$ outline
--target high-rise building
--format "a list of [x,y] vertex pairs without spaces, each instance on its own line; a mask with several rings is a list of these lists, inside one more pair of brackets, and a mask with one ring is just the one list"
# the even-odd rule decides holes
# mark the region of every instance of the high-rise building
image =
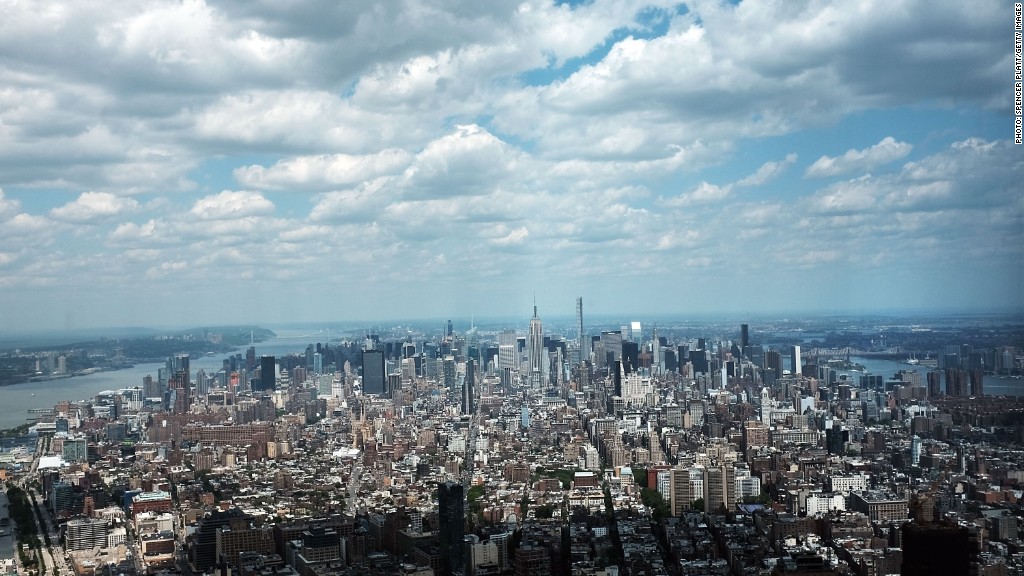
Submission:
[[801,348],[798,344],[792,347],[791,358],[791,372],[794,376],[798,376],[802,373],[801,356]]
[[527,348],[528,372],[531,388],[539,388],[545,371],[546,355],[544,351],[544,343],[542,323],[537,313],[537,308],[535,304],[533,316],[530,321]]
[[187,354],[180,354],[175,357],[173,364],[173,373],[184,372],[187,379],[191,379],[190,366],[190,356]]
[[749,346],[749,331],[748,324],[744,323],[745,324],[741,324],[741,349],[744,349]]
[[717,466],[713,466],[706,469],[705,478],[705,513],[715,512],[721,509],[732,510],[735,506],[737,497],[736,490],[735,472],[732,463],[724,463]]
[[628,375],[639,369],[640,365],[639,360],[639,346],[637,342],[629,341],[623,341],[621,344],[621,358],[624,371]]
[[652,367],[654,371],[659,372],[665,368],[664,357],[663,353],[662,340],[658,333],[656,326],[654,326],[652,333],[651,347],[652,361]]
[[442,380],[444,388],[449,391],[455,389],[457,371],[455,358],[451,355],[446,355],[441,362],[442,371]]
[[922,524],[914,522],[905,522],[901,528],[903,554],[901,572],[903,576],[969,574],[972,556],[976,555],[971,548],[968,528],[954,525],[934,524]]
[[462,398],[462,414],[471,414],[475,413],[475,363],[473,359],[469,359],[466,364],[466,372],[463,383]]
[[516,334],[514,330],[504,330],[498,334],[498,367],[499,373],[504,369],[518,369],[517,342]]
[[578,338],[579,354],[578,362],[583,362],[589,359],[589,354],[590,352],[588,342],[585,336],[583,328],[583,302],[582,297],[578,297],[576,304]]
[[263,355],[260,359],[260,370],[259,391],[274,391],[276,388],[276,360],[274,356],[270,355]]
[[364,394],[369,394],[384,395],[386,391],[385,386],[386,376],[385,372],[384,351],[373,349],[367,349],[362,351],[362,388]]
[[464,493],[462,484],[446,482],[438,485],[438,541],[441,558],[441,575],[462,575],[464,566]]
[[699,499],[704,498],[704,479],[705,471],[703,467],[683,467],[670,470],[670,495],[669,499],[672,515],[679,516],[683,511],[691,509],[692,504]]
[[782,356],[772,349],[769,351],[765,352],[765,370],[771,370],[774,377],[777,378],[782,375]]

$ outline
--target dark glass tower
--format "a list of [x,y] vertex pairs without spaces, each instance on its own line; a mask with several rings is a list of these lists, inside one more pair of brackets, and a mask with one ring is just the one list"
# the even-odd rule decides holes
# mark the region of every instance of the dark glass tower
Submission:
[[384,351],[372,349],[362,351],[362,370],[363,374],[362,385],[364,394],[371,394],[384,395],[386,379],[385,374],[385,370]]
[[265,355],[260,357],[260,391],[274,391],[276,388],[276,375],[275,370],[276,360],[274,356],[269,355]]
[[963,527],[940,524],[920,524],[911,522],[903,525],[902,530],[903,554],[901,572],[902,576],[911,576],[926,575],[930,576],[961,575],[970,574],[970,564],[973,556],[968,529]]
[[463,575],[464,559],[464,508],[465,504],[463,486],[452,482],[446,482],[438,486],[439,513],[438,517],[439,533],[439,544],[441,559],[441,574],[445,576]]

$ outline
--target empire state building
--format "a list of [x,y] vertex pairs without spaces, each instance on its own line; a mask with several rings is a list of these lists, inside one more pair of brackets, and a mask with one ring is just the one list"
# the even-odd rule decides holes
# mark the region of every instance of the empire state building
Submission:
[[531,389],[540,389],[543,379],[545,364],[544,344],[543,329],[541,321],[537,314],[537,308],[535,304],[534,309],[534,313],[529,326],[529,333],[527,345],[527,356],[529,375],[529,384]]

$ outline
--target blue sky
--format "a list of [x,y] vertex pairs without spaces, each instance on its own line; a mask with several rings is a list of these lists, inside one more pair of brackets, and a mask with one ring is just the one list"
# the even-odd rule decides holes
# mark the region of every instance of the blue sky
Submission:
[[541,310],[571,315],[576,295],[595,313],[686,314],[1024,310],[1024,154],[1012,142],[1012,5],[988,0],[938,11],[925,1],[847,2],[496,1],[492,2],[293,2],[201,1],[95,2],[12,3],[0,30],[0,325],[10,330],[385,319],[420,317],[529,315],[534,293]]

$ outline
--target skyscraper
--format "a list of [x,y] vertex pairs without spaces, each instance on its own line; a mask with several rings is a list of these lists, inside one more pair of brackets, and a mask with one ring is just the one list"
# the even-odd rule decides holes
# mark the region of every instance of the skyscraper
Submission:
[[180,354],[175,357],[173,364],[173,373],[184,372],[187,380],[190,380],[191,376],[190,367],[190,356],[187,354]]
[[504,330],[498,334],[498,365],[499,373],[505,369],[518,369],[517,352],[517,338],[514,330]]
[[544,351],[543,330],[542,323],[537,314],[537,308],[535,304],[533,316],[530,321],[527,351],[528,368],[531,388],[539,388],[542,381],[542,375],[544,371],[545,357]]
[[578,297],[576,305],[578,337],[579,355],[579,362],[585,362],[589,357],[589,347],[583,329],[583,302],[582,297]]
[[454,356],[450,355],[446,355],[442,361],[442,380],[444,388],[450,391],[455,387],[457,371],[456,362]]
[[385,376],[384,355],[383,351],[374,349],[362,350],[362,388],[364,394],[370,394],[385,395]]
[[274,391],[276,388],[276,360],[274,356],[270,355],[263,355],[260,359],[260,372],[259,391]]
[[473,359],[468,359],[466,365],[466,374],[463,382],[462,397],[462,414],[473,414],[475,411],[475,363]]
[[801,362],[801,347],[798,345],[794,345],[791,354],[791,373],[798,376],[802,373]]
[[451,482],[446,482],[438,485],[438,537],[441,559],[441,574],[447,576],[462,575],[464,566],[464,493],[462,485]]
[[741,350],[749,346],[749,335],[748,324],[743,323],[745,324],[741,324]]

